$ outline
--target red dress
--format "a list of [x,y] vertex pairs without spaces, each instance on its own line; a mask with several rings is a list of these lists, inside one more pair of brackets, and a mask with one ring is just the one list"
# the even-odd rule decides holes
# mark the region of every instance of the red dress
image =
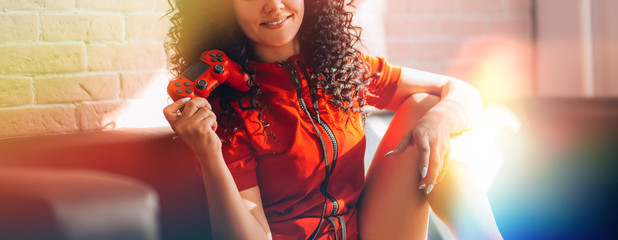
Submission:
[[[264,131],[264,126],[258,120],[258,112],[249,113],[242,110],[237,102],[232,105],[234,111],[244,119],[236,132],[226,136],[221,136],[223,127],[219,127],[218,132],[222,138],[227,139],[223,145],[223,156],[240,191],[259,185],[265,213],[274,239],[307,239],[315,231],[326,204],[325,216],[315,239],[335,239],[335,234],[340,238],[345,231],[346,239],[357,239],[357,202],[364,183],[364,167],[365,137],[361,115],[353,112],[348,122],[348,114],[328,103],[332,96],[323,96],[321,89],[313,92],[319,111],[319,119],[312,103],[312,92],[305,78],[306,73],[302,59],[296,55],[284,62],[274,63],[263,63],[253,62],[250,66],[256,73],[255,82],[260,84],[263,95],[259,100],[263,109],[262,120],[271,125]],[[372,73],[381,73],[368,87],[367,103],[381,109],[389,103],[399,82],[401,69],[387,63],[383,58],[365,57],[368,62]],[[326,175],[325,153],[328,157],[329,177],[327,189],[323,189]],[[215,112],[219,116],[217,99],[210,99]],[[316,133],[316,129],[322,137],[321,141]],[[302,87],[297,90],[295,82]],[[219,119],[221,125],[225,120]],[[345,227],[341,229],[342,221]]]

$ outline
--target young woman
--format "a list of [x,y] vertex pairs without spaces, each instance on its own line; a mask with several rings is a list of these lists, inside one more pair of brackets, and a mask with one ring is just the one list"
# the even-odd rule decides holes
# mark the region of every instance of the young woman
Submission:
[[[226,85],[219,86],[208,98],[182,99],[164,108],[164,114],[174,130],[193,150],[199,165],[207,196],[213,237],[220,239],[423,239],[426,235],[429,204],[458,237],[500,238],[485,198],[466,183],[459,180],[466,170],[463,165],[448,161],[450,135],[467,130],[482,105],[478,93],[468,84],[455,79],[391,65],[384,59],[365,55],[354,48],[359,39],[360,29],[352,25],[352,15],[345,0],[250,0],[209,1],[175,0],[172,11],[169,49],[173,73],[178,74],[187,69],[205,50],[218,49],[223,51],[253,77],[254,87],[248,92],[240,92]],[[365,145],[362,108],[366,105],[397,111],[378,149],[365,179],[363,162]],[[468,220],[475,223],[474,228],[458,229],[452,202],[464,203],[468,201],[482,201],[482,207]]]

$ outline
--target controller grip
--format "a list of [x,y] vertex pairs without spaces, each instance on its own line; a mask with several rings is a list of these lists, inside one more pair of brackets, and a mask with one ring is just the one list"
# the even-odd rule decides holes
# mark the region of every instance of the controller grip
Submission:
[[232,68],[237,68],[229,72],[229,75],[226,83],[235,89],[239,91],[246,92],[250,90],[250,86],[252,86],[250,76],[246,73],[242,71],[242,69],[239,64],[233,63],[235,62],[230,62],[232,66]]
[[188,86],[187,82],[191,82],[184,76],[180,76],[174,80],[169,82],[167,88],[168,95],[170,96],[172,100],[176,101],[183,98],[188,97],[192,99],[196,97],[194,90]]
[[182,98],[188,97],[192,98],[199,97],[207,98],[212,91],[221,83],[226,83],[239,91],[245,92],[250,90],[252,83],[249,75],[243,72],[240,65],[232,61],[220,50],[211,50],[203,52],[199,60],[190,66],[179,76],[168,84],[167,91],[171,98],[175,101]]

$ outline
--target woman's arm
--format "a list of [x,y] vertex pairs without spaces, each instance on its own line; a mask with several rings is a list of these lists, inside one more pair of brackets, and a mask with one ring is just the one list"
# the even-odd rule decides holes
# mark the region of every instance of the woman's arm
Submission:
[[482,103],[481,97],[477,90],[467,83],[463,81],[450,77],[409,68],[402,68],[400,79],[400,83],[397,88],[394,95],[386,108],[395,112],[399,105],[414,94],[419,93],[428,93],[440,97],[440,102],[425,115],[439,115],[451,128],[451,133],[458,133],[467,130],[472,127],[476,117],[480,114]]
[[257,186],[239,192],[237,188],[230,172],[219,152],[218,156],[212,156],[212,157],[221,159],[216,161],[204,161],[200,159],[200,162],[207,163],[201,165],[203,180],[209,208],[211,228],[214,239],[272,239],[270,231],[263,208],[261,198],[259,187]]
[[[221,150],[221,142],[215,131],[217,127],[216,115],[211,111],[209,102],[203,98],[196,98],[185,103],[182,99],[171,104],[164,109],[165,116],[172,128],[195,153],[200,163],[204,185],[208,203],[212,233],[215,239],[272,239],[269,227],[263,209],[258,186],[239,192],[232,176],[223,158]],[[179,116],[178,111],[182,111]]]
[[450,151],[450,137],[454,134],[460,133],[472,127],[476,118],[481,113],[482,101],[480,95],[472,86],[460,80],[445,76],[407,68],[403,68],[401,72],[400,81],[390,102],[386,108],[390,110],[397,110],[402,102],[418,93],[426,93],[439,96],[441,100],[419,119],[403,138],[397,147],[386,155],[403,153],[410,146],[417,147],[421,155],[418,168],[422,178],[419,184],[419,189],[426,189],[426,195],[430,193],[437,182],[443,178],[447,170]]

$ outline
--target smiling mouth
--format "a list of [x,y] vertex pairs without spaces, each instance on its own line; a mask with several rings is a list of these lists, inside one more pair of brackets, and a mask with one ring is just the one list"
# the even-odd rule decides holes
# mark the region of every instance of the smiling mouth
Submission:
[[288,16],[278,21],[272,22],[261,23],[260,25],[277,25],[282,23],[286,20],[291,17],[291,16],[292,15]]

